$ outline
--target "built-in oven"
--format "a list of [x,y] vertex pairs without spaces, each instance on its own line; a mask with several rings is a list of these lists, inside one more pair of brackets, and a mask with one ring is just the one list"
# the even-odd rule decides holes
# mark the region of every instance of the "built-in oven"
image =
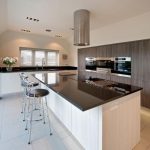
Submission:
[[131,57],[115,57],[114,62],[114,68],[113,72],[123,74],[131,75]]
[[113,69],[114,63],[113,58],[108,58],[102,57],[104,58],[97,58],[96,62],[97,66],[97,68],[106,68]]
[[86,69],[87,70],[96,70],[96,66],[97,68],[96,63],[96,58],[94,57],[87,57],[85,58],[86,64],[85,62],[86,67],[85,65]]

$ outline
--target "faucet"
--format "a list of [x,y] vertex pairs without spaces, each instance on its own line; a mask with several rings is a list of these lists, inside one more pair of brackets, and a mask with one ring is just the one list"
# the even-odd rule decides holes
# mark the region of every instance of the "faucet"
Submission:
[[45,58],[42,58],[42,71],[44,67],[44,66],[46,63],[46,62]]

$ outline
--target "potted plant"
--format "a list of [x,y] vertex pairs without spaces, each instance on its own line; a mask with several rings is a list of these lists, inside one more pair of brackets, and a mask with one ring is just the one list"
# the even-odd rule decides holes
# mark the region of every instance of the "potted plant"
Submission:
[[6,57],[2,58],[2,63],[6,65],[6,70],[8,71],[12,71],[12,65],[16,64],[16,63],[18,59],[15,57]]

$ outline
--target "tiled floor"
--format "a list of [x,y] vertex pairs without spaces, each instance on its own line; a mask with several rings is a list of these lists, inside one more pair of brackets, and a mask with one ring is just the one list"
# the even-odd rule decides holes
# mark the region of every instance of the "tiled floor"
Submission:
[[0,101],[0,150],[83,150],[83,149],[79,144],[71,135],[68,131],[64,129],[64,128],[60,123],[55,117],[51,115],[53,131],[53,135],[51,136],[50,137],[48,130],[49,132],[48,124],[44,125],[41,121],[37,123],[37,122],[33,124],[32,144],[30,145],[26,144],[28,143],[28,131],[25,131],[25,124],[22,120],[23,117],[21,113],[21,105],[20,103],[21,95],[13,95],[6,97],[5,97],[1,100]]
[[[49,137],[48,126],[44,125],[40,122],[36,123],[34,123],[33,128],[33,134],[32,138],[33,140],[31,145],[27,145],[28,139],[28,135],[27,131],[24,130],[25,126],[24,122],[22,120],[22,114],[20,113],[21,109],[20,104],[21,95],[17,94],[12,96],[5,97],[1,100],[0,101],[0,150],[83,150],[83,149],[79,144],[71,135],[60,123],[55,117],[51,115],[53,131],[53,135]],[[141,140],[133,150],[150,150],[150,110],[142,107],[141,112]]]
[[140,140],[139,144],[137,144],[133,150],[150,150],[150,109],[149,109],[142,107],[141,112],[141,142]]

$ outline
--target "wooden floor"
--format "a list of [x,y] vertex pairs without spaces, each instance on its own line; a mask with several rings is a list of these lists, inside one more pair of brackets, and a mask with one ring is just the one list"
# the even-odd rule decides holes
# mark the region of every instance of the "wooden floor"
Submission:
[[[48,128],[47,124],[45,125],[44,126],[41,122],[35,123],[33,125],[33,129],[32,144],[30,145],[27,144],[28,140],[28,132],[24,130],[25,126],[25,124],[22,120],[22,114],[20,113],[21,109],[21,102],[20,104],[21,95],[17,94],[16,95],[4,97],[0,102],[0,150],[83,150],[83,149],[80,145],[72,136],[62,125],[51,113],[52,126],[53,128],[53,135],[49,136]],[[133,150],[150,150],[150,110],[145,108],[141,108],[141,140],[139,143]]]

